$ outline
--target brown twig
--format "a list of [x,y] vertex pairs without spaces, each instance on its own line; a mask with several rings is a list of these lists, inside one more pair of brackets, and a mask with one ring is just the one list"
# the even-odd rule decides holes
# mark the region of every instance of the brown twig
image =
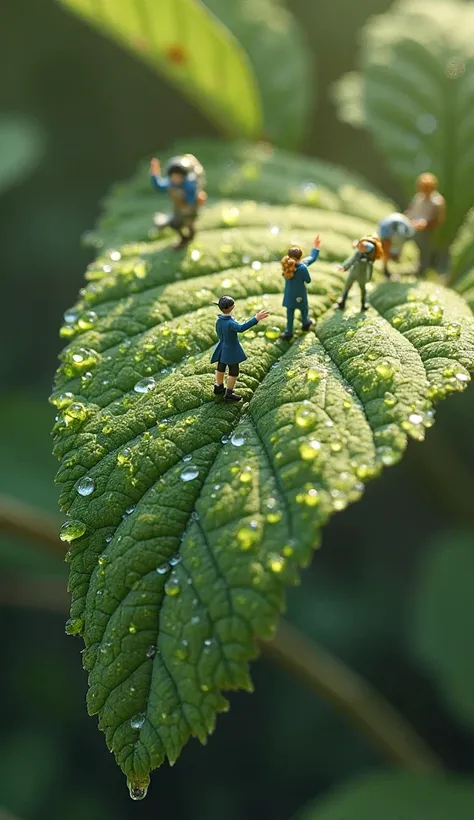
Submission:
[[[275,640],[259,643],[263,654],[281,666],[348,717],[388,759],[413,772],[434,772],[442,770],[442,764],[406,720],[371,686],[323,648],[310,641],[281,619]],[[62,555],[65,551],[57,537],[57,525],[55,520],[11,499],[0,498],[0,529],[31,540],[56,555]],[[0,585],[0,604],[37,608],[66,613],[68,608],[67,596],[61,581],[56,579],[11,579],[4,579]]]
[[270,642],[262,642],[260,646],[263,654],[287,670],[295,677],[346,715],[372,742],[386,758],[412,772],[423,773],[441,771],[443,767],[442,763],[429,748],[406,719],[366,681],[322,647],[307,639],[282,619],[275,639]]
[[4,495],[0,495],[0,532],[11,534],[18,537],[22,537],[46,549],[59,557],[64,557],[66,550],[63,543],[59,539],[58,534],[60,523],[55,517],[44,513],[17,499]]

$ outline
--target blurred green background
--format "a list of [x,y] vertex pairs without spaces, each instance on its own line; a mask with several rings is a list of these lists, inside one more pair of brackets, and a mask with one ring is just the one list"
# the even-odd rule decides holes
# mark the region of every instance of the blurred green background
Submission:
[[[128,177],[142,157],[163,153],[175,139],[217,134],[203,116],[151,70],[65,12],[51,0],[4,2],[0,32],[0,117],[20,118],[34,145],[29,170],[0,196],[0,226],[2,265],[2,305],[0,361],[0,490],[55,514],[58,509],[49,434],[53,413],[46,403],[60,345],[57,333],[64,309],[74,302],[91,254],[78,240],[98,217],[100,200],[114,181]],[[329,706],[264,659],[253,664],[255,695],[232,694],[230,714],[219,719],[218,729],[205,748],[191,741],[176,766],[156,772],[147,801],[131,804],[121,775],[84,705],[86,680],[81,668],[79,642],[65,637],[63,607],[66,566],[25,543],[0,535],[0,610],[2,643],[0,773],[0,806],[27,820],[111,820],[169,818],[188,820],[289,819],[301,805],[345,779],[386,764],[368,742]],[[442,405],[424,446],[411,443],[404,461],[368,487],[364,500],[335,517],[326,529],[323,547],[288,600],[288,619],[364,675],[407,717],[451,771],[465,773],[474,771],[473,583],[474,504],[472,492],[474,392],[472,388]],[[316,93],[301,153],[330,160],[362,173],[378,188],[404,205],[398,186],[366,134],[338,121],[330,96],[330,85],[357,64],[358,32],[370,15],[388,10],[391,0],[292,0],[288,5],[299,23],[313,56]],[[35,603],[33,591],[41,580],[47,601]]]

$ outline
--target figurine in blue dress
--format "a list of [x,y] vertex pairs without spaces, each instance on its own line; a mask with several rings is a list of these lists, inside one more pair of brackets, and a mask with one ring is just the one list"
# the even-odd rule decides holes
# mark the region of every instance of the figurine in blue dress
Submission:
[[171,227],[178,233],[180,240],[175,249],[182,249],[195,237],[195,225],[200,205],[207,199],[203,188],[205,181],[204,169],[198,159],[189,153],[181,156],[175,156],[168,162],[164,177],[161,176],[161,166],[157,158],[151,159],[150,172],[152,185],[159,191],[167,191],[173,202],[173,214],[167,219],[163,219],[163,214],[155,214],[154,221],[155,227],[162,229],[166,227]]
[[289,340],[293,337],[294,316],[296,308],[301,311],[302,331],[308,331],[312,324],[309,314],[309,309],[306,285],[312,281],[307,267],[318,259],[321,242],[319,235],[315,238],[313,248],[310,255],[302,259],[303,251],[297,247],[291,247],[281,261],[282,267],[282,275],[285,279],[283,305],[287,310],[287,324],[286,329],[279,337],[284,340]]
[[[223,396],[226,401],[241,401],[241,396],[235,393],[233,389],[240,370],[239,366],[247,357],[238,339],[238,334],[244,332],[255,325],[260,321],[268,317],[268,311],[263,310],[257,313],[254,317],[243,323],[238,323],[231,315],[235,305],[234,299],[227,295],[222,295],[217,305],[221,311],[216,320],[216,331],[219,341],[212,355],[211,362],[217,362],[214,389],[215,396]],[[224,377],[228,368],[227,389],[224,385]]]

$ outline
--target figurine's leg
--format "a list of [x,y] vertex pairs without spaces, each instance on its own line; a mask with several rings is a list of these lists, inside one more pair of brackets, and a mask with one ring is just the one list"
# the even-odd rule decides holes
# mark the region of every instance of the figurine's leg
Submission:
[[336,304],[338,308],[344,309],[346,303],[347,297],[350,291],[354,281],[354,278],[352,272],[348,276],[345,283],[343,291],[339,299]]
[[430,229],[426,229],[417,232],[415,239],[417,245],[419,249],[419,258],[418,275],[423,275],[430,266],[432,250],[432,238]]
[[367,310],[368,306],[366,298],[366,283],[362,281],[359,281],[359,285],[361,296],[361,310],[363,311]]
[[388,263],[390,258],[391,239],[382,240],[383,258],[383,272],[386,278],[390,278],[390,272],[388,267]]
[[302,328],[305,332],[310,330],[312,322],[309,316],[309,308],[307,304],[301,308]]
[[225,401],[240,401],[242,397],[233,391],[234,386],[239,374],[239,364],[231,364],[228,366],[229,370],[229,374],[227,380],[227,388],[225,396]]
[[292,338],[293,334],[294,321],[294,317],[295,309],[287,307],[287,324],[286,329],[284,333],[280,334],[280,339],[284,340],[288,340]]
[[224,381],[224,377],[226,366],[225,364],[219,361],[217,365],[215,376],[214,393],[216,395],[223,395],[225,392]]

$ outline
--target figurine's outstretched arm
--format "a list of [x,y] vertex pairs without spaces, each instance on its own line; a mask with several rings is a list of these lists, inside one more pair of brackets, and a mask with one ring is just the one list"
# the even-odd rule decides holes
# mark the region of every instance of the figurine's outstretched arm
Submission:
[[167,190],[169,186],[169,181],[166,177],[164,180],[161,176],[161,168],[159,160],[155,158],[153,158],[150,163],[150,172],[152,185],[156,188],[161,191]]
[[234,320],[230,322],[232,329],[239,333],[244,332],[258,323],[256,317],[253,317],[247,321],[243,323],[239,323]]
[[[314,242],[314,246],[309,256],[305,257],[301,262],[307,266],[307,267],[314,263],[318,258],[320,249],[321,241],[319,235],[316,235]],[[308,278],[305,277],[305,281],[310,282],[311,280],[308,272]]]
[[231,321],[231,326],[237,333],[244,332],[254,326],[260,321],[268,317],[269,313],[264,310],[259,312],[253,317],[247,321],[240,324],[233,319]]
[[351,256],[346,259],[343,263],[338,266],[338,269],[346,271],[361,257],[361,253],[358,249],[353,252]]

